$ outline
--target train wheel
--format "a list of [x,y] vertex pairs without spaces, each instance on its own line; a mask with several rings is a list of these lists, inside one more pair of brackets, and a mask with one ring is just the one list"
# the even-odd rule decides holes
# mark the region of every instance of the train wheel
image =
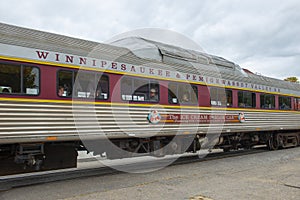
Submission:
[[297,136],[296,136],[293,143],[295,148],[296,147],[299,145],[299,140]]
[[278,138],[276,134],[271,134],[268,140],[267,145],[269,150],[278,150],[279,146],[279,142]]

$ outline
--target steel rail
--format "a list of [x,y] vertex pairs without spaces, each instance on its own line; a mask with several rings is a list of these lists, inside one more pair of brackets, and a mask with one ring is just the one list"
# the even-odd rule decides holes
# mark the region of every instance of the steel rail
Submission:
[[[13,175],[9,175],[0,177],[0,191],[5,191],[14,188],[40,184],[73,179],[89,177],[94,176],[100,176],[107,175],[111,174],[124,173],[123,171],[119,171],[111,167],[104,166],[104,167],[79,168],[75,168],[58,170],[47,171],[28,173]],[[124,171],[128,170],[133,171],[154,169],[160,168],[166,164],[166,166],[170,166],[200,162],[221,159],[232,157],[244,156],[244,155],[260,153],[266,152],[268,151],[266,147],[261,147],[248,150],[240,150],[236,151],[226,152],[211,153],[206,156],[202,158],[197,154],[187,155],[183,155],[179,157],[175,160],[175,158],[163,158],[153,161],[152,159],[141,162],[135,163],[128,163],[121,166]],[[176,160],[173,162],[171,161]]]

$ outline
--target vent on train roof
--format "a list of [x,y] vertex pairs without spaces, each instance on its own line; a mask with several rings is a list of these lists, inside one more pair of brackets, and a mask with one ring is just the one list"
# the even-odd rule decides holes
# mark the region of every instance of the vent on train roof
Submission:
[[221,71],[225,73],[237,75],[241,75],[245,77],[248,77],[247,73],[242,70],[240,66],[221,57],[211,55],[201,52],[193,50],[183,48],[167,44],[138,37],[128,37],[111,42],[110,44],[121,47],[124,47],[130,50],[137,57],[149,60],[155,60],[160,62],[164,62],[172,65],[183,66],[198,66],[196,64],[200,64],[210,70],[215,71]]
[[209,63],[208,58],[208,56],[203,55],[199,53],[196,53],[195,51],[183,49],[178,47],[171,47],[167,45],[163,45],[156,43],[156,45],[160,51],[163,57],[167,57],[175,59],[174,61],[179,60],[196,63],[200,63],[207,64]]
[[134,55],[140,58],[151,60],[162,61],[162,56],[156,45],[153,44],[146,41],[141,38],[135,37],[130,37],[128,38],[121,39],[111,42],[110,44],[115,46],[122,47],[129,49]]
[[208,56],[192,50],[189,50],[158,42],[148,40],[143,38],[135,37],[130,37],[118,40],[111,43],[110,44],[127,48],[131,50],[135,55],[141,58],[160,61],[165,61],[172,62],[176,64],[184,62],[190,62],[208,64]]
[[211,56],[210,64],[211,64],[223,67],[225,68],[234,70],[235,69],[235,65],[234,63],[227,60],[221,57],[215,56]]

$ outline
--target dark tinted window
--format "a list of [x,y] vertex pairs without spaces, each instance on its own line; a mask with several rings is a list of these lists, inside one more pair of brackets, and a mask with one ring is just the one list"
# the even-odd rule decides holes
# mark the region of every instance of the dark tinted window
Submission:
[[31,95],[38,95],[40,90],[39,86],[40,80],[40,73],[38,68],[36,67],[20,65],[6,64],[0,64],[0,93],[4,93],[8,94],[12,93],[16,94]]
[[296,98],[295,96],[294,101],[294,109],[296,110],[300,110],[300,98]]
[[211,87],[210,90],[211,105],[214,106],[232,106],[232,91],[227,89],[221,88]]
[[83,72],[77,73],[77,71],[65,70],[60,70],[58,73],[58,85],[57,92],[58,96],[65,97],[71,97],[72,95],[75,97],[84,98],[107,99],[108,99],[109,91],[109,80],[107,75],[89,72]]
[[180,103],[183,104],[198,104],[198,91],[197,86],[189,84],[183,83],[170,83],[169,86],[168,91],[168,95],[169,103],[174,104]]
[[136,78],[124,76],[121,80],[121,96],[122,100],[127,101],[132,101],[143,102],[145,101],[150,102],[158,102],[159,100],[159,83],[156,81],[145,79]]
[[279,109],[284,110],[290,110],[291,108],[291,97],[283,96],[279,96]]
[[275,95],[269,94],[261,94],[260,97],[260,107],[264,109],[274,109],[275,107]]
[[248,91],[239,91],[238,94],[238,106],[244,108],[255,108],[256,106],[256,94]]

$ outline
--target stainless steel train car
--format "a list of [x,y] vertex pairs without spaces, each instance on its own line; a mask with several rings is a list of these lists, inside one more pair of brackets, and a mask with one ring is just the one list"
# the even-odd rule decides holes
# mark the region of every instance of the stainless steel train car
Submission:
[[[77,150],[92,151],[97,154],[106,154],[108,158],[118,158],[143,155],[162,156],[168,154],[180,154],[186,152],[195,152],[203,148],[220,148],[225,151],[241,148],[250,148],[258,144],[265,144],[272,150],[299,145],[300,136],[300,85],[252,73],[223,58],[195,51],[140,38],[129,38],[121,39],[110,44],[103,44],[0,23],[0,174],[3,175],[38,170],[45,170],[75,167],[77,162]],[[133,51],[132,46],[139,47]]]

